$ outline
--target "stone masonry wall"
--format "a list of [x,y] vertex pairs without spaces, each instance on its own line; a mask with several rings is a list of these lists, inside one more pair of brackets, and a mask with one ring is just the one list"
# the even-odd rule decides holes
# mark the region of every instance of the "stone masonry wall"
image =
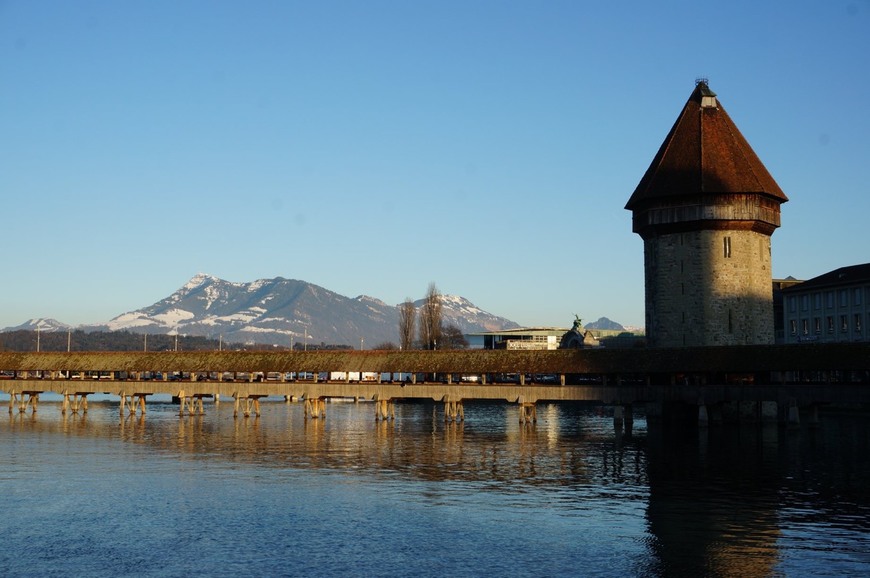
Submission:
[[701,230],[650,237],[644,241],[647,339],[652,347],[674,347],[712,345],[765,344],[774,342],[770,237],[766,234],[745,230]]

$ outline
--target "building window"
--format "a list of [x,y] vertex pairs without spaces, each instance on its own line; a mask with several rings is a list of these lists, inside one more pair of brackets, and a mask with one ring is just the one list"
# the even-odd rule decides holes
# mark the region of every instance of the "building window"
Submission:
[[852,303],[856,306],[860,306],[862,301],[862,296],[863,290],[860,288],[854,290],[854,303]]
[[731,237],[730,237],[725,236],[723,240],[724,242],[724,257],[726,258],[730,258],[731,256]]
[[819,309],[821,309],[822,305],[822,297],[821,293],[818,292],[813,294],[814,300],[814,308],[818,310]]
[[802,322],[802,331],[803,335],[808,335],[809,333],[809,322],[807,319],[803,319]]
[[827,319],[827,329],[828,333],[833,333],[834,331],[834,320],[833,316],[827,316],[826,321]]
[[809,295],[802,295],[801,298],[801,310],[806,312],[809,308]]
[[791,321],[790,319],[790,332],[792,335],[796,335],[797,331],[797,324],[796,320],[792,319]]
[[841,315],[840,318],[841,332],[847,332],[848,330],[848,319],[846,315]]
[[859,313],[854,315],[854,329],[856,333],[861,333],[862,331],[862,315]]
[[840,291],[839,302],[840,307],[847,307],[848,305],[848,294],[849,294],[848,290],[844,290],[846,289]]
[[833,291],[830,291],[826,292],[826,307],[829,308],[833,308],[834,306],[834,295]]
[[788,302],[789,312],[793,313],[796,312],[797,308],[797,298],[793,296],[788,297]]
[[815,316],[814,321],[814,331],[817,335],[821,333],[821,318]]

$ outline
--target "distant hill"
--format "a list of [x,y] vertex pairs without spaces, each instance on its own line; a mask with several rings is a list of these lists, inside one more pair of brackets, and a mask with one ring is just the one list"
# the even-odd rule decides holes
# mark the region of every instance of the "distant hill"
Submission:
[[39,318],[37,319],[30,319],[20,325],[3,329],[4,332],[19,331],[43,331],[47,332],[64,331],[72,329],[72,326],[66,324],[51,318]]
[[[105,323],[80,327],[88,331],[128,331],[138,333],[194,335],[231,342],[272,344],[286,346],[303,343],[306,339],[312,345],[323,343],[359,347],[362,337],[365,346],[371,347],[384,342],[398,343],[399,308],[365,295],[349,298],[308,282],[281,278],[263,279],[246,283],[229,282],[207,274],[198,274],[171,295],[149,306],[120,315]],[[446,295],[441,297],[444,324],[454,324],[464,332],[488,331],[520,327],[514,322],[482,310],[463,297]]]
[[618,331],[626,331],[625,327],[620,324],[605,317],[601,317],[596,321],[585,324],[585,329],[595,330]]

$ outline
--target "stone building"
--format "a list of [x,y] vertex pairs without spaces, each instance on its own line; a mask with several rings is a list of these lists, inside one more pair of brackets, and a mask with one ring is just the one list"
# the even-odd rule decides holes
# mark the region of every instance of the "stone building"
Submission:
[[633,212],[633,229],[644,241],[646,329],[648,345],[656,347],[756,344],[774,343],[770,237],[780,223],[780,204],[788,200],[707,85],[707,80],[699,80],[683,109],[625,207]]

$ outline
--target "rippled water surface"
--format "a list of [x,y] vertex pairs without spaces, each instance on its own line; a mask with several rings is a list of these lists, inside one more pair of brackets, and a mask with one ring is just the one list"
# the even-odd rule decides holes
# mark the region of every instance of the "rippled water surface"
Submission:
[[330,403],[325,419],[304,419],[302,405],[266,401],[260,418],[233,418],[231,403],[207,406],[207,415],[178,417],[178,405],[149,402],[147,416],[119,417],[117,400],[92,401],[88,414],[61,416],[59,401],[41,402],[38,413],[0,415],[0,479],[4,508],[0,521],[0,574],[7,576],[180,576],[184,575],[527,576],[737,576],[870,575],[870,429],[863,414],[824,415],[820,427],[794,430],[771,426],[723,426],[702,430],[649,424],[637,414],[631,432],[616,433],[608,409],[576,405],[539,405],[537,425],[520,425],[516,405],[467,402],[464,423],[444,423],[442,404],[397,404],[395,422],[375,422],[373,404]]

